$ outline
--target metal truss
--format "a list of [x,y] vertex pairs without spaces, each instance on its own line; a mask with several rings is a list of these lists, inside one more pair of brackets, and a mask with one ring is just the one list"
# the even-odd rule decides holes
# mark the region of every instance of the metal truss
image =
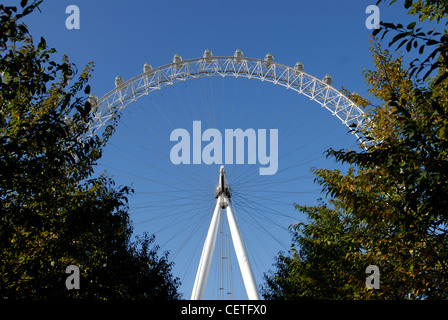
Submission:
[[90,100],[94,108],[93,120],[88,124],[90,136],[96,134],[99,129],[107,124],[114,116],[118,112],[131,103],[155,90],[159,90],[168,85],[172,85],[178,82],[205,77],[216,76],[226,77],[227,76],[248,78],[271,82],[302,94],[315,101],[339,118],[342,123],[348,127],[355,123],[358,128],[362,128],[364,123],[368,121],[363,110],[343,94],[331,86],[331,78],[328,74],[322,81],[302,71],[304,66],[298,63],[294,68],[274,62],[272,55],[268,54],[265,59],[259,59],[243,57],[241,51],[237,51],[233,57],[227,56],[215,57],[211,56],[211,52],[206,50],[204,57],[186,60],[177,55],[173,58],[173,63],[153,69],[149,64],[145,64],[143,73],[125,82],[120,76],[115,79],[116,88],[99,99],[91,95]]

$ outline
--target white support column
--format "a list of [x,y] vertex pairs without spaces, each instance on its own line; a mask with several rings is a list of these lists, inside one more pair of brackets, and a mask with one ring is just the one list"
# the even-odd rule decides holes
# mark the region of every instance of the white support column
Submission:
[[227,217],[235,250],[243,280],[249,300],[260,300],[260,298],[255,281],[248,257],[241,235],[236,219],[231,208],[230,203],[226,208]]
[[221,165],[219,180],[215,195],[216,200],[216,204],[215,208],[204,245],[197,273],[191,297],[191,300],[202,300],[204,295],[206,285],[215,246],[219,222],[222,209],[226,209],[227,217],[236,255],[248,297],[251,300],[260,300],[260,299],[246,250],[237,224],[236,219],[230,206],[229,199],[231,196],[230,189],[226,181],[224,167]]
[[202,300],[203,298],[207,281],[216,241],[218,227],[220,218],[221,210],[220,201],[220,197],[218,197],[216,203],[215,209],[212,218],[206,238],[203,249],[195,281],[194,286],[192,291],[191,300]]

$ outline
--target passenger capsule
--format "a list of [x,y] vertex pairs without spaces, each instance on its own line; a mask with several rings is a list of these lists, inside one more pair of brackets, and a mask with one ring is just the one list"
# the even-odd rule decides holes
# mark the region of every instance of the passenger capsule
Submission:
[[88,102],[89,102],[93,111],[95,110],[98,103],[98,97],[94,94],[89,94],[88,98]]
[[203,57],[204,58],[206,63],[209,64],[211,64],[213,57],[212,52],[208,49],[207,48],[204,52]]
[[302,71],[303,73],[304,67],[303,63],[299,61],[299,62],[296,63],[294,67],[295,74],[298,76]]
[[65,116],[64,119],[64,123],[68,126],[70,126],[73,122],[73,118],[70,116]]
[[274,61],[274,57],[273,56],[271,53],[267,53],[264,59],[265,63],[264,64],[266,68],[270,68]]
[[115,79],[115,87],[117,88],[121,87],[124,83],[124,79],[120,76],[117,76]]
[[241,49],[237,49],[234,54],[235,62],[238,63],[238,64],[242,62],[243,58],[243,53]]
[[147,62],[146,62],[143,67],[143,71],[144,73],[149,75],[150,73],[151,75],[152,68],[151,64],[150,64]]
[[332,85],[332,76],[330,74],[326,74],[323,79],[322,81],[326,84],[330,86]]
[[92,107],[93,106],[94,106],[98,104],[98,97],[92,93],[91,93],[87,99]]
[[176,68],[179,69],[182,67],[182,57],[178,54],[176,53],[173,58],[173,63],[175,63]]

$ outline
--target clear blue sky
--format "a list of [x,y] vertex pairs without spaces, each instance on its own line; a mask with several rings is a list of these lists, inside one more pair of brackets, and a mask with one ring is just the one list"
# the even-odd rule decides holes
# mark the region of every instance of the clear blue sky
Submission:
[[[123,125],[107,150],[97,172],[104,170],[116,177],[117,184],[133,184],[136,194],[131,200],[131,217],[135,224],[135,234],[157,232],[157,242],[163,250],[170,250],[175,263],[174,274],[182,279],[184,298],[189,299],[204,238],[214,205],[214,187],[218,178],[218,167],[175,168],[149,151],[153,143],[169,156],[171,126],[162,119],[166,116],[155,111],[157,106],[168,109],[176,126],[191,130],[191,119],[184,116],[179,99],[192,108],[188,115],[196,114],[196,120],[209,121],[201,112],[205,94],[210,94],[220,109],[223,124],[218,129],[251,126],[251,113],[238,112],[231,116],[223,114],[237,98],[236,106],[254,106],[258,108],[259,128],[273,128],[273,119],[279,131],[290,128],[288,118],[301,123],[292,133],[279,137],[280,154],[300,144],[306,145],[290,157],[279,160],[279,170],[293,164],[297,165],[282,175],[257,183],[257,175],[244,176],[244,170],[227,169],[234,174],[229,179],[235,192],[236,211],[258,283],[262,283],[263,272],[268,271],[278,250],[288,250],[291,236],[284,229],[294,222],[306,220],[291,208],[292,203],[313,204],[322,196],[309,173],[310,167],[333,167],[335,163],[322,157],[322,152],[331,145],[337,149],[354,146],[354,137],[347,134],[347,128],[341,125],[317,104],[306,99],[296,100],[296,96],[285,90],[242,80],[219,80],[206,81],[164,89],[162,93],[130,105],[123,116]],[[366,96],[367,90],[362,73],[363,68],[372,68],[372,61],[369,49],[370,30],[365,27],[366,7],[377,1],[353,0],[276,1],[194,0],[187,1],[99,0],[47,0],[41,7],[42,13],[36,12],[26,21],[36,40],[43,35],[48,45],[67,55],[81,70],[88,61],[95,61],[95,68],[91,82],[92,92],[100,97],[113,89],[115,76],[120,75],[126,80],[141,73],[143,64],[148,61],[154,67],[171,63],[174,54],[179,53],[184,59],[201,57],[207,47],[217,56],[232,56],[236,48],[241,48],[246,57],[263,58],[270,51],[277,62],[292,66],[299,60],[304,63],[306,72],[320,79],[329,72],[333,77],[333,86],[337,89],[345,88]],[[382,21],[399,21],[404,24],[409,21],[400,5],[389,6],[381,5],[379,14]],[[65,26],[66,6],[76,4],[80,10],[80,30],[68,30]],[[305,107],[304,114],[280,117],[282,107],[295,104]],[[218,271],[212,271],[205,298],[216,299],[216,284],[212,284]],[[191,197],[192,188],[183,183],[190,178],[184,172],[189,170],[204,183],[191,182],[198,188]],[[245,298],[242,284],[237,278],[233,286],[234,298]],[[153,128],[160,124],[160,138],[152,137],[145,127]],[[238,278],[238,267],[233,256],[232,273]],[[154,181],[167,182],[167,187]]]

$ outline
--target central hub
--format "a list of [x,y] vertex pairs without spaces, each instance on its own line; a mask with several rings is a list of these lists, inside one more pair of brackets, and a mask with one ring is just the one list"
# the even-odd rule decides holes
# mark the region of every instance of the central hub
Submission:
[[215,198],[220,198],[220,205],[222,209],[226,208],[229,204],[227,199],[231,198],[230,188],[227,183],[226,180],[224,166],[221,166],[220,169],[219,180],[215,193]]

